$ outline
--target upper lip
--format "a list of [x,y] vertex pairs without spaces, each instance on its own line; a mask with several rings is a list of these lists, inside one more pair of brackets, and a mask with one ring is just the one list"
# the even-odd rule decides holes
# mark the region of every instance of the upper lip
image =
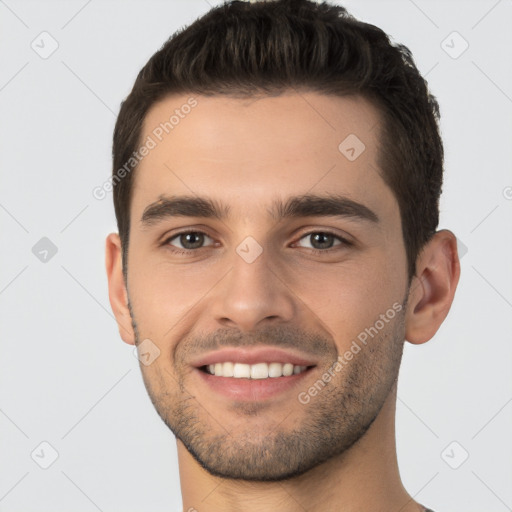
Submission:
[[272,347],[261,347],[257,348],[228,348],[206,354],[195,360],[191,364],[198,368],[206,365],[227,362],[250,364],[278,362],[283,364],[287,363],[291,363],[298,366],[316,366],[316,362],[296,354]]

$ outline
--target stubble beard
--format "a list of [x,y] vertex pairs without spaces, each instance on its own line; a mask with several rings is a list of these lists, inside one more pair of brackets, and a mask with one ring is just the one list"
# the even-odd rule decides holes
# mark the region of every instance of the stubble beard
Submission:
[[[405,306],[393,320],[363,347],[307,404],[301,404],[294,393],[287,409],[280,411],[281,421],[265,422],[263,428],[251,427],[252,418],[257,417],[260,424],[268,404],[241,402],[231,404],[231,412],[213,411],[187,390],[184,382],[186,373],[177,368],[174,377],[167,371],[161,371],[150,378],[148,369],[140,365],[148,394],[159,416],[200,465],[211,474],[223,478],[250,481],[284,481],[301,475],[334,457],[340,457],[364,436],[380,412],[397,379],[402,355],[405,336]],[[247,428],[232,429],[222,421],[235,410],[239,417],[247,417]],[[141,339],[130,307],[137,346]],[[283,425],[289,416],[294,419],[293,426],[285,429]],[[335,360],[325,366],[325,371],[334,366]],[[320,379],[324,371],[316,373]]]

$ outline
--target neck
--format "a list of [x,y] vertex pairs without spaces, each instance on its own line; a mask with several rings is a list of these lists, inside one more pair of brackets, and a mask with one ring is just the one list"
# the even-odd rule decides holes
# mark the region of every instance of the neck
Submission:
[[370,510],[399,510],[403,512],[423,512],[423,508],[411,498],[401,483],[396,454],[395,430],[396,382],[378,416],[364,435],[350,448],[339,456],[333,458],[298,477],[278,482],[252,482],[219,478],[210,474],[197,463],[179,440],[177,441],[183,511],[233,512],[241,510],[248,512],[264,512],[277,509],[281,512],[295,512],[302,509],[312,512],[335,510],[342,512],[360,512]]

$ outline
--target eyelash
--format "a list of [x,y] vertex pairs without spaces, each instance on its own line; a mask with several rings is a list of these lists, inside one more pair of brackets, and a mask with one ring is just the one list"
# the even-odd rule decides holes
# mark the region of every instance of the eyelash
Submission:
[[[175,248],[169,245],[170,241],[184,234],[202,234],[212,239],[206,232],[199,230],[186,230],[174,234],[163,241],[161,245],[167,247],[173,253],[179,255],[184,255],[189,256],[201,249],[205,249],[207,247],[201,247],[197,249],[183,249]],[[317,230],[304,233],[298,240],[299,241],[308,236],[319,233],[332,236],[342,242],[342,243],[333,247],[324,250],[318,249],[309,249],[310,252],[316,255],[322,255],[333,251],[342,246],[350,247],[354,245],[353,243],[338,235],[328,230]]]

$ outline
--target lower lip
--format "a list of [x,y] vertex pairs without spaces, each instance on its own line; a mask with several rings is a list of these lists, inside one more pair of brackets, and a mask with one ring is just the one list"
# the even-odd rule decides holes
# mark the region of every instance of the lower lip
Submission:
[[263,379],[256,379],[225,377],[218,377],[198,369],[196,370],[204,383],[212,390],[231,399],[246,401],[256,401],[268,399],[290,390],[307,377],[315,367],[311,367],[299,374],[294,374],[290,376],[275,377]]

